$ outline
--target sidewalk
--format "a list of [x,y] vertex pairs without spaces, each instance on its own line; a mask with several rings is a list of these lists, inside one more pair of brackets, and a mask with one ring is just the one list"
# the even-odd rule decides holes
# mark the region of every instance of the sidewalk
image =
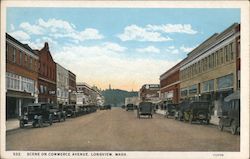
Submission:
[[15,130],[13,129],[18,129],[19,127],[19,120],[17,119],[8,119],[6,122],[6,131]]

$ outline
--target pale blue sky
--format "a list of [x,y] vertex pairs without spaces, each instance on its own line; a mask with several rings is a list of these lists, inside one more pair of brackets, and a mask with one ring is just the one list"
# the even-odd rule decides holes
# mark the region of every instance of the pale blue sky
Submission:
[[159,83],[159,75],[164,72],[180,60],[186,57],[186,54],[213,34],[222,31],[234,23],[240,23],[240,9],[181,9],[175,8],[171,9],[167,8],[144,9],[112,8],[30,8],[7,8],[7,32],[17,39],[24,43],[28,43],[33,49],[41,49],[45,41],[48,41],[50,46],[52,55],[56,61],[77,75],[77,81],[83,81],[103,88],[107,88],[110,82],[114,88],[120,88],[130,90],[132,89],[137,90],[143,83]]

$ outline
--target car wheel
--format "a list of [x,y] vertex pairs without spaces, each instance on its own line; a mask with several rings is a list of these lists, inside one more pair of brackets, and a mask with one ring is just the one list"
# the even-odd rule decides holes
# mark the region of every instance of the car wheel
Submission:
[[38,123],[39,127],[43,127],[43,121],[42,116],[39,120],[38,118]]
[[53,121],[52,116],[49,116],[49,124],[52,125]]
[[231,124],[230,131],[231,129],[231,134],[235,135],[237,131],[237,127],[235,122],[234,120]]
[[24,128],[24,123],[21,119],[19,122],[19,126],[20,128]]
[[193,116],[191,114],[189,118],[189,123],[192,124],[193,118]]
[[223,131],[223,127],[224,128],[222,120],[220,118],[218,128],[220,131]]

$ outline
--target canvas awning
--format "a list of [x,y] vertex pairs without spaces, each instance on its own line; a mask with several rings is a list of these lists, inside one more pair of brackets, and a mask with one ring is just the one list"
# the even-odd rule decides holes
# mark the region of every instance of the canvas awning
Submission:
[[239,99],[240,99],[240,91],[237,91],[233,93],[228,96],[224,99],[225,102],[229,102],[230,100]]

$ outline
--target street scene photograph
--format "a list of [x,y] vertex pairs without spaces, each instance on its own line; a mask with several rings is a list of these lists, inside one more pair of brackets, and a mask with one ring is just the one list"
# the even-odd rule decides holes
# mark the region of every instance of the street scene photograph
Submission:
[[[135,8],[76,7],[6,7],[5,56],[5,122],[5,151],[24,151],[35,152],[40,151],[59,152],[104,152],[90,155],[108,155],[127,157],[125,152],[134,152],[138,151],[147,152],[155,151],[160,152],[241,152],[241,98],[241,10],[237,8]],[[113,150],[118,153],[104,154]],[[51,153],[52,157],[58,155]]]

